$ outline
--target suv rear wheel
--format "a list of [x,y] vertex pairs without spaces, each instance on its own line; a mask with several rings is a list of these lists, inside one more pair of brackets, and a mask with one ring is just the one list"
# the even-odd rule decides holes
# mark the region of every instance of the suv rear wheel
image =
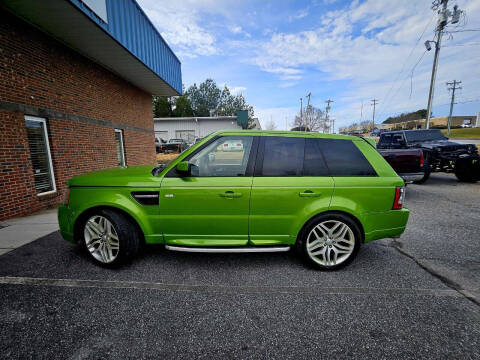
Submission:
[[315,268],[323,270],[335,270],[345,266],[352,261],[357,254],[360,246],[361,238],[361,234],[360,230],[355,222],[347,216],[340,214],[324,214],[316,217],[309,221],[300,234],[297,245],[300,252],[307,263]]
[[97,212],[89,215],[84,222],[82,229],[82,244],[97,264],[104,266],[114,266],[124,262],[132,257],[139,251],[140,239],[136,226],[128,219],[123,215],[115,211],[109,210],[100,210]]

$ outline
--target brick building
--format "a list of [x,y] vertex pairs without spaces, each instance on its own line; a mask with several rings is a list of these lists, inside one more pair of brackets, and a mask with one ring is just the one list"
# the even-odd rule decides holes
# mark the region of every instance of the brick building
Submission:
[[181,91],[181,74],[179,61],[134,0],[51,0],[47,1],[27,0],[3,0],[0,6],[0,220],[29,213],[58,204],[62,200],[68,178],[92,170],[125,165],[155,163],[155,150],[151,95],[178,95]]

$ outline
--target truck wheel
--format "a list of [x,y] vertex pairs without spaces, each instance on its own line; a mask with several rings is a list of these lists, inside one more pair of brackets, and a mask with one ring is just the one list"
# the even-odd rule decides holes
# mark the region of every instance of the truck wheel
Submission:
[[108,267],[113,267],[122,263],[130,259],[138,252],[140,244],[140,238],[137,228],[124,216],[116,211],[108,210],[99,210],[98,212],[90,214],[83,224],[82,229],[82,239],[81,243],[97,264]]
[[425,183],[428,179],[430,175],[430,172],[425,172],[424,176],[419,180],[413,181],[413,183],[417,184],[421,184]]
[[431,171],[429,162],[427,156],[425,156],[423,167],[424,175],[422,179],[415,181],[412,183],[418,184],[422,184],[427,181],[430,175]]
[[473,159],[469,158],[467,159],[457,159],[455,166],[455,174],[457,178],[460,182],[475,182],[480,180],[480,164],[478,159]]

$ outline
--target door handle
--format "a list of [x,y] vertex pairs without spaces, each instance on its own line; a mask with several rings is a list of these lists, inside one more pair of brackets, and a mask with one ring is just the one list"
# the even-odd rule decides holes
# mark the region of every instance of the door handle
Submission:
[[221,198],[222,197],[231,199],[235,198],[239,198],[242,197],[242,193],[236,193],[232,191],[227,191],[224,193],[219,194]]
[[298,196],[303,197],[317,197],[321,196],[321,193],[316,193],[310,190],[307,190],[298,194],[300,195]]

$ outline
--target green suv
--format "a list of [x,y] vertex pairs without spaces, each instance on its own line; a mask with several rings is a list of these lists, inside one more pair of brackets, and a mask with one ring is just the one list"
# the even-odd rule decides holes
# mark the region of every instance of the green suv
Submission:
[[58,213],[61,234],[67,240],[84,246],[98,264],[116,265],[134,256],[143,244],[164,244],[167,250],[194,252],[279,252],[294,249],[312,266],[322,269],[337,269],[349,263],[357,254],[361,244],[380,238],[397,237],[404,232],[410,211],[402,207],[404,196],[404,183],[372,145],[358,137],[295,132],[261,131],[221,131],[210,135],[184,152],[171,163],[155,167],[141,166],[104,170],[74,177],[70,180],[64,203]]

